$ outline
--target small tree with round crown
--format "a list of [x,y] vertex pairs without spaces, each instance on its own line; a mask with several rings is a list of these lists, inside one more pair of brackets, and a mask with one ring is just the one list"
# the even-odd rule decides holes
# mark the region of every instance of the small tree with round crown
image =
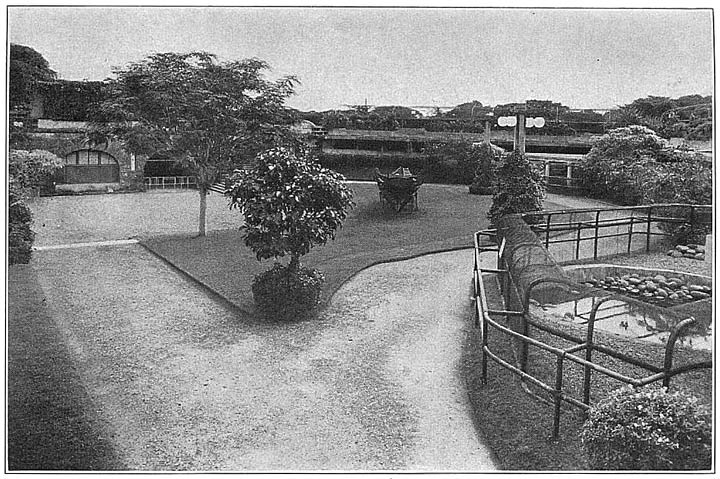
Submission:
[[345,177],[333,171],[323,168],[305,152],[298,154],[286,148],[276,148],[260,153],[251,169],[237,172],[232,179],[232,184],[227,193],[231,207],[240,208],[245,216],[244,241],[255,253],[259,261],[272,258],[291,257],[287,265],[276,264],[272,269],[255,277],[253,284],[253,292],[256,303],[266,315],[285,316],[304,316],[318,303],[322,276],[319,272],[302,267],[299,259],[317,245],[321,245],[334,238],[352,205],[352,191],[344,184]]

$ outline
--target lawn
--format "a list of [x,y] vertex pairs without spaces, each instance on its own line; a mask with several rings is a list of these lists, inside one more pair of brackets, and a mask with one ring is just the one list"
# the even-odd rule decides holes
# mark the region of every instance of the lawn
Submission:
[[[437,251],[473,247],[473,233],[488,226],[486,215],[491,203],[491,197],[468,194],[467,186],[424,185],[419,192],[419,211],[396,213],[379,205],[377,186],[373,183],[352,183],[355,206],[334,241],[314,249],[302,259],[304,265],[320,269],[326,278],[322,299],[326,302],[341,285],[359,271],[376,263],[397,260]],[[240,229],[210,232],[205,238],[190,235],[162,236],[145,239],[142,243],[156,254],[246,312],[252,312],[254,308],[250,287],[253,276],[269,268],[272,261],[258,262],[249,248],[245,246]],[[545,202],[546,209],[560,209],[561,205]],[[472,268],[468,265],[469,276]]]

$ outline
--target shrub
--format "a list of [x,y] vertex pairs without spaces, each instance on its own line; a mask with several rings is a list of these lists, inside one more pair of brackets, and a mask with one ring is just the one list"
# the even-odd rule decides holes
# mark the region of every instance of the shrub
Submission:
[[497,162],[501,157],[502,149],[491,144],[483,143],[484,144],[474,146],[476,162],[475,175],[472,183],[469,188],[470,194],[486,195],[493,194],[494,190],[495,178],[494,170]]
[[[712,162],[706,161],[702,156],[689,153],[677,152],[679,161],[671,163],[665,163],[658,165],[658,173],[646,187],[647,193],[652,203],[682,203],[708,205],[712,204],[713,196]],[[683,244],[698,243],[704,244],[706,235],[712,231],[712,225],[692,224],[688,222],[680,224],[676,223],[660,223],[660,228],[672,235],[674,242]],[[671,216],[678,216],[679,211],[670,208],[665,213]],[[687,214],[687,209],[683,209],[682,213]]]
[[323,275],[317,270],[301,267],[294,271],[279,263],[275,263],[271,269],[255,276],[252,285],[253,296],[259,310],[266,318],[286,320],[296,318],[301,319],[307,317],[315,307],[319,304],[322,285],[324,281]]
[[9,195],[8,220],[8,258],[9,264],[25,264],[29,263],[34,239],[34,233],[30,227],[32,220],[32,213],[26,204],[11,190]]
[[496,179],[496,189],[493,196],[493,202],[487,216],[493,225],[502,216],[508,214],[529,212],[542,210],[543,201],[545,194],[545,186],[542,174],[528,159],[524,154],[514,151],[503,157],[495,171]]
[[426,155],[422,176],[425,182],[431,182],[468,185],[472,183],[478,166],[481,160],[481,150],[475,147],[471,141],[456,141],[458,142],[436,143],[431,144],[423,151]]
[[712,450],[711,444],[712,436],[710,411],[699,405],[695,397],[679,392],[670,393],[664,388],[648,388],[637,390],[627,387],[612,391],[611,395],[591,408],[581,433],[581,440],[588,457],[591,468],[601,470],[706,470],[711,468]]

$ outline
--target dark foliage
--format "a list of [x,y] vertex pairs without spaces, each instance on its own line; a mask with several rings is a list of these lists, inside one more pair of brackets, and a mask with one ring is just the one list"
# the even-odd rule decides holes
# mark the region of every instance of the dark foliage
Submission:
[[38,93],[39,83],[45,81],[53,81],[57,75],[54,71],[50,69],[49,64],[43,56],[32,48],[25,46],[11,43],[10,48],[9,83],[9,103],[10,109],[27,106],[35,97]]
[[307,318],[320,301],[320,296],[324,279],[322,274],[318,270],[301,267],[293,271],[289,267],[276,262],[271,269],[255,276],[252,285],[253,298],[259,311],[268,319],[286,320]]
[[503,157],[495,171],[496,179],[496,187],[493,197],[493,203],[488,213],[488,217],[493,225],[503,215],[515,213],[522,213],[542,210],[543,201],[545,194],[545,186],[542,174],[532,164],[524,154],[513,151]]
[[581,439],[591,467],[598,470],[709,470],[712,465],[712,420],[710,411],[698,404],[697,399],[682,392],[669,393],[666,389],[650,388],[636,390],[627,386],[611,393],[609,397],[592,407],[581,434]]

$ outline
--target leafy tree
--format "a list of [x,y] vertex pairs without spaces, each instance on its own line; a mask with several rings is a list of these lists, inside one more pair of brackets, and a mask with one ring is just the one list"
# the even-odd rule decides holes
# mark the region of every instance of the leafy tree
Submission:
[[93,115],[94,121],[92,137],[96,141],[107,137],[120,139],[132,153],[151,154],[156,151],[169,150],[179,152],[183,165],[192,169],[197,181],[200,198],[199,234],[204,237],[206,229],[206,197],[211,186],[245,160],[274,144],[290,141],[289,125],[294,119],[284,106],[284,101],[293,94],[297,79],[290,75],[274,81],[265,80],[263,73],[268,69],[268,64],[258,58],[220,63],[213,54],[202,52],[153,54],[141,61],[129,64],[126,68],[115,71],[116,78],[110,81],[109,98],[98,105]]
[[344,184],[342,175],[322,167],[305,153],[298,155],[285,148],[275,148],[259,154],[253,167],[249,170],[237,171],[232,179],[232,185],[228,191],[231,207],[241,208],[245,217],[245,242],[256,254],[257,260],[290,256],[289,264],[285,266],[277,264],[270,270],[255,277],[253,284],[253,294],[260,309],[267,314],[294,316],[307,313],[318,301],[322,276],[318,271],[302,268],[300,258],[309,252],[312,247],[324,244],[335,236],[352,205],[352,191]]
[[57,73],[50,69],[49,64],[43,56],[31,47],[11,43],[10,48],[9,83],[9,105],[10,109],[26,106],[33,100],[38,90],[38,84],[42,81],[51,81],[56,79]]
[[543,201],[545,194],[545,186],[543,177],[539,170],[535,168],[525,155],[517,151],[513,151],[503,157],[495,171],[496,185],[492,204],[487,216],[494,225],[500,217],[507,214],[522,213],[542,210]]

